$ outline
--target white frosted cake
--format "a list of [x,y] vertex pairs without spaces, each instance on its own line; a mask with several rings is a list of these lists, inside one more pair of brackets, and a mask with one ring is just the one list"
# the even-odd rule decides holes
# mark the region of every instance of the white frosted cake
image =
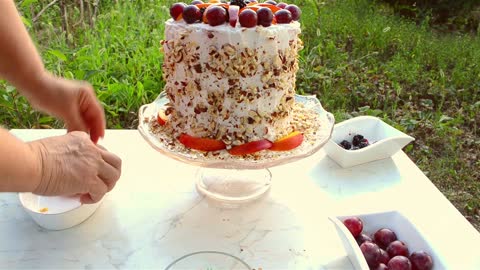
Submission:
[[233,28],[229,25],[213,26],[206,24],[189,24],[170,20],[166,22],[165,37],[163,44],[165,58],[163,68],[166,84],[165,89],[171,102],[170,119],[177,135],[184,133],[197,137],[206,137],[222,140],[227,144],[238,145],[247,142],[265,139],[273,141],[287,135],[293,131],[290,124],[292,117],[291,113],[294,102],[296,72],[298,68],[298,51],[302,46],[299,38],[300,26],[298,22],[267,27],[245,28],[237,27]]

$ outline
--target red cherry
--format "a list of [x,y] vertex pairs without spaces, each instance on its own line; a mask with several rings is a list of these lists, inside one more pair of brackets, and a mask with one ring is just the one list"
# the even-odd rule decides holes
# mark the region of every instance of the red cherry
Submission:
[[250,9],[244,9],[239,15],[239,21],[241,26],[249,28],[254,27],[257,25],[257,13],[254,11]]
[[284,9],[277,11],[275,14],[275,16],[277,23],[282,24],[286,24],[291,23],[292,20],[292,16],[291,12],[285,9]]
[[267,27],[271,25],[273,20],[273,13],[270,8],[265,7],[261,7],[261,8],[257,10],[258,24],[259,25],[263,25],[261,26]]
[[300,8],[297,6],[293,4],[290,4],[285,7],[286,10],[290,11],[292,16],[292,20],[297,21],[299,20],[302,12]]
[[375,243],[367,241],[360,245],[360,248],[365,259],[370,267],[370,268],[374,268],[378,266],[378,262],[377,259],[380,254],[380,249]]
[[186,4],[184,3],[176,3],[172,5],[170,9],[170,14],[173,19],[176,20],[180,14],[182,14],[184,9],[186,6]]
[[220,25],[225,23],[227,19],[227,14],[226,9],[220,6],[210,6],[206,11],[206,17],[209,25],[214,26]]
[[423,251],[416,251],[411,254],[409,258],[411,262],[412,266],[412,270],[431,270],[433,267],[433,261],[431,257],[427,252]]
[[186,23],[191,24],[196,22],[200,20],[202,16],[202,14],[200,10],[197,6],[193,5],[189,5],[185,7],[183,11],[183,18]]
[[389,244],[386,250],[390,256],[391,257],[399,256],[403,256],[407,257],[409,255],[409,251],[408,248],[404,242],[397,240],[395,240]]
[[403,256],[396,256],[389,260],[388,265],[387,265],[389,270],[411,270],[412,268],[411,262],[410,261],[407,257]]
[[349,217],[343,221],[343,223],[352,234],[354,238],[357,238],[359,236],[363,229],[363,222],[357,217]]
[[283,9],[289,4],[282,2],[280,4],[279,2],[276,6],[282,9]]
[[391,230],[386,228],[383,228],[376,231],[373,236],[375,244],[376,243],[380,247],[384,249],[387,248],[390,243],[398,239],[395,233]]

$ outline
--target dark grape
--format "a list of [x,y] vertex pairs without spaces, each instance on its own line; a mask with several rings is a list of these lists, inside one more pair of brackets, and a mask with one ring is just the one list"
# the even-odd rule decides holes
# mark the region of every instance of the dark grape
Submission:
[[239,21],[241,26],[249,28],[254,27],[257,25],[257,13],[254,11],[250,9],[244,9],[239,15]]
[[227,19],[227,14],[226,9],[220,6],[210,6],[206,11],[206,17],[209,25],[214,26],[220,25],[225,23]]
[[297,21],[299,20],[302,13],[301,9],[297,6],[293,4],[290,4],[285,7],[286,10],[290,11],[292,16],[292,20]]
[[183,11],[183,17],[184,21],[190,24],[194,23],[200,20],[202,16],[202,14],[200,10],[197,6],[193,5],[189,5],[185,7]]
[[186,5],[185,3],[176,3],[172,5],[170,9],[170,14],[173,19],[176,20],[180,14],[182,14]]
[[271,0],[267,1],[264,2],[266,3],[274,5],[278,5],[277,4],[275,1]]
[[194,2],[193,0],[191,4],[194,5],[200,4],[204,4],[204,2],[200,0],[195,0]]
[[272,23],[273,17],[273,13],[269,8],[265,7],[261,7],[261,8],[257,10],[258,24],[263,26],[266,27],[270,26]]
[[292,15],[291,12],[285,9],[284,9],[277,11],[275,14],[275,16],[277,23],[282,24],[284,24],[291,23],[292,19]]

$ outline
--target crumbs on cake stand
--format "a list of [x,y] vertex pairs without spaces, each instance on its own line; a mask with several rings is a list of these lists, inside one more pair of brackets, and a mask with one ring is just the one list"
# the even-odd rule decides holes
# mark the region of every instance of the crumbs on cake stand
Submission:
[[291,124],[295,130],[302,132],[304,136],[304,140],[301,145],[294,149],[289,151],[273,151],[265,150],[252,154],[241,156],[235,156],[231,155],[225,150],[206,152],[194,150],[186,147],[173,136],[174,132],[173,127],[168,124],[162,125],[158,124],[156,115],[144,118],[144,123],[148,125],[149,130],[151,134],[158,142],[164,150],[193,159],[198,159],[206,161],[251,161],[255,162],[270,161],[301,155],[313,149],[319,142],[324,141],[329,138],[331,130],[326,130],[324,127],[328,126],[328,123],[321,123],[324,121],[314,109],[305,107],[302,103],[295,103],[292,109],[293,117]]

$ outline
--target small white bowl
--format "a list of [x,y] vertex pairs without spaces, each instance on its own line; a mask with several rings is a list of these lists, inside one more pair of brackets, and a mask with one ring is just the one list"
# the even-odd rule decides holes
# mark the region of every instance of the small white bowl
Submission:
[[410,253],[423,250],[431,256],[433,261],[433,270],[447,269],[444,262],[437,256],[434,249],[424,237],[417,227],[398,211],[385,211],[387,212],[382,212],[336,216],[330,217],[329,218],[334,224],[350,259],[355,268],[359,270],[369,270],[367,263],[356,241],[353,236],[343,223],[346,218],[354,216],[360,218],[363,223],[363,233],[371,237],[378,230],[382,228],[388,228],[395,232],[397,239],[405,243],[408,248]]
[[79,196],[72,196],[68,197],[64,196],[41,196],[30,193],[19,193],[19,198],[21,203],[24,208],[38,225],[49,230],[62,230],[70,228],[81,223],[90,217],[100,205],[103,199],[95,204],[82,204],[80,201]]
[[[347,120],[335,125],[331,138],[324,147],[326,154],[341,166],[345,168],[365,163],[390,157],[400,150],[409,143],[415,139],[387,124],[379,118],[368,116],[361,116]],[[355,150],[346,150],[338,144],[344,140],[351,142],[353,137],[358,134],[362,134],[369,141],[370,145],[364,148]]]

